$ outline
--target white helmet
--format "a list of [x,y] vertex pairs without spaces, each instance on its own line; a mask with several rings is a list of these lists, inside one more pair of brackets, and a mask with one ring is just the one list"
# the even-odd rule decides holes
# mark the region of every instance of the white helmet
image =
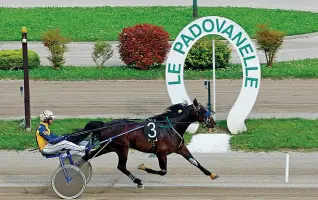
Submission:
[[56,117],[54,116],[52,111],[48,110],[43,111],[40,115],[40,120],[42,121],[46,121],[50,119],[50,118],[53,119]]

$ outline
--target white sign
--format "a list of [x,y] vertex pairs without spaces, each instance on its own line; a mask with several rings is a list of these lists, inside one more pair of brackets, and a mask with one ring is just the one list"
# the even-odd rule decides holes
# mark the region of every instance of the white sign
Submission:
[[261,74],[260,64],[254,44],[244,29],[234,22],[229,19],[217,16],[208,16],[196,20],[187,25],[179,34],[172,46],[169,53],[166,66],[166,83],[168,91],[172,104],[182,103],[183,101],[192,102],[188,95],[184,85],[183,72],[184,74],[184,64],[187,54],[195,42],[204,36],[213,34],[221,36],[227,39],[236,49],[242,63],[243,79],[241,91],[235,103],[229,113],[227,119],[227,124],[228,128],[232,134],[237,134],[246,131],[247,129],[244,122],[251,110],[256,100],[260,86]]

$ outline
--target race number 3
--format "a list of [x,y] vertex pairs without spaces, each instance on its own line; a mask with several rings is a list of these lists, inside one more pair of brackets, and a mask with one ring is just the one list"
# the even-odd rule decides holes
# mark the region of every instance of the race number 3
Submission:
[[157,141],[157,137],[160,135],[160,131],[159,127],[161,127],[154,121],[152,120],[154,119],[148,119],[144,124],[144,135],[147,139],[148,141],[153,143]]
[[148,133],[149,138],[156,138],[157,134],[156,130],[155,127],[156,129],[155,123],[151,122],[150,123],[149,122],[147,126],[149,126],[147,127],[152,126],[150,130],[152,133]]
[[148,127],[151,126],[153,127],[149,130],[154,134],[148,133],[148,135],[150,138],[155,138],[157,136],[156,125],[155,123],[151,122],[149,124],[148,122]]

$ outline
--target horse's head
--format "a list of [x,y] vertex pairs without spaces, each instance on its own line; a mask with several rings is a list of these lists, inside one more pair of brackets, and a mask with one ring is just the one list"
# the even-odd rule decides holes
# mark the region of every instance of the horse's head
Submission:
[[216,123],[213,118],[212,115],[214,112],[215,111],[210,111],[206,108],[200,104],[198,102],[195,98],[193,101],[194,110],[195,110],[194,114],[196,119],[196,121],[200,122],[204,122],[207,126],[209,128],[214,128],[216,125]]
[[166,120],[167,118],[177,120],[177,121],[173,122],[177,124],[180,122],[190,122],[188,123],[197,122],[204,123],[206,124],[208,128],[214,128],[216,124],[212,116],[212,114],[215,112],[211,111],[210,111],[200,104],[198,102],[195,98],[192,105],[188,105],[188,103],[187,102],[176,104],[173,105],[167,108],[165,113],[152,117],[153,119],[158,120]]

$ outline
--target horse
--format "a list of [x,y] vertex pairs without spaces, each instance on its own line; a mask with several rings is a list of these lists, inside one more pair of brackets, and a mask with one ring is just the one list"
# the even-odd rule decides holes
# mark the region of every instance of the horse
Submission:
[[[100,147],[86,154],[82,157],[83,161],[87,161],[92,158],[111,152],[115,152],[119,158],[117,168],[119,170],[127,176],[136,184],[138,188],[143,188],[142,181],[127,170],[126,166],[129,148],[131,148],[146,153],[151,153],[156,155],[158,159],[160,170],[155,170],[147,167],[143,164],[140,164],[137,168],[148,173],[164,176],[167,172],[167,155],[174,153],[181,155],[193,165],[200,169],[204,174],[208,176],[213,180],[219,177],[218,175],[209,171],[202,166],[191,154],[184,143],[183,136],[190,124],[196,122],[205,123],[209,128],[213,128],[216,124],[211,115],[211,112],[200,104],[195,98],[192,104],[182,103],[173,105],[167,108],[165,113],[151,117],[148,121],[160,124],[167,127],[165,128],[161,128],[155,142],[149,142],[144,133],[144,129],[139,127],[143,127],[144,122],[138,122],[127,119],[119,119],[106,123],[99,121],[91,121],[84,127],[83,131],[97,129],[102,127],[106,127],[92,133],[101,141],[104,141],[111,137],[122,135],[114,138],[111,142],[101,144]],[[121,134],[127,132],[130,132],[126,134]],[[150,130],[155,131],[155,129]]]

